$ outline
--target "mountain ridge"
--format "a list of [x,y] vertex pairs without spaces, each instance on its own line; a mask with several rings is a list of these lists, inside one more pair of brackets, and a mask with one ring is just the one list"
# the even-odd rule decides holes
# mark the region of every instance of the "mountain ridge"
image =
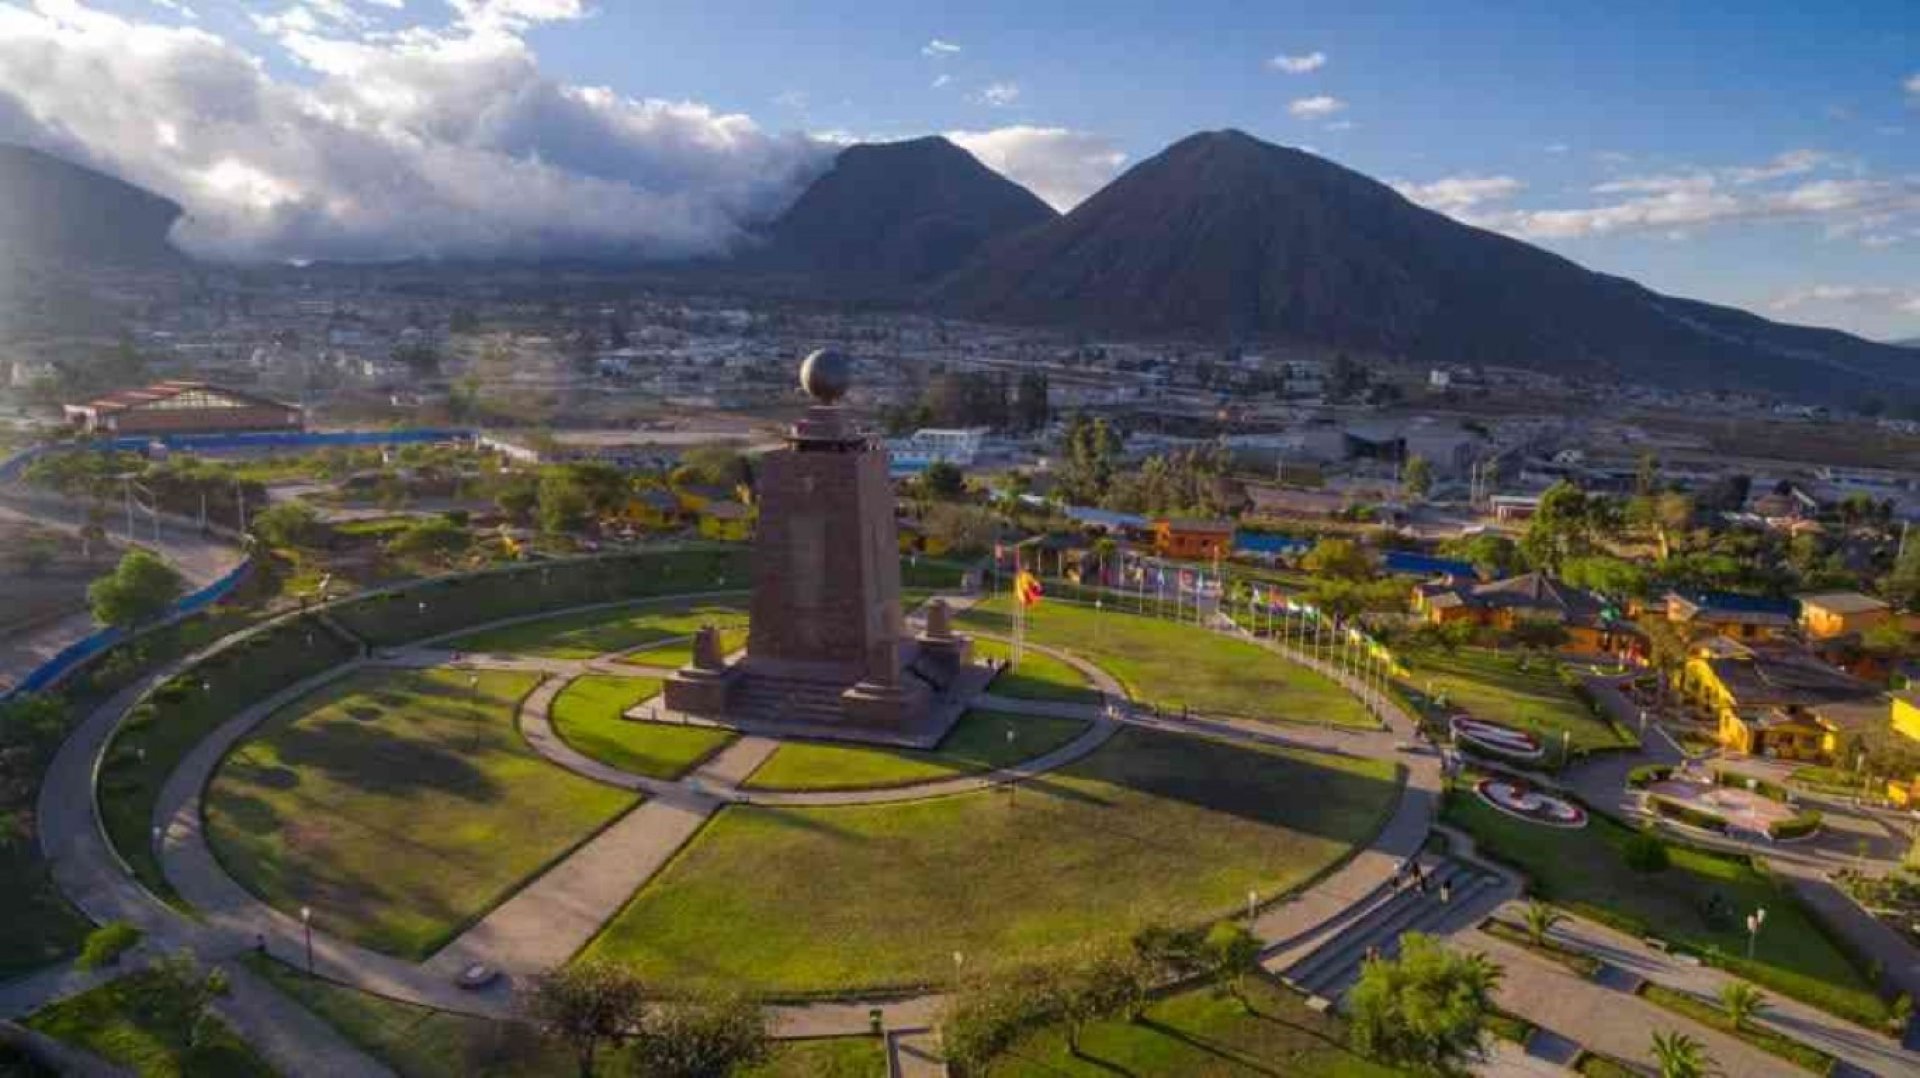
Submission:
[[25,145],[0,142],[0,246],[11,258],[38,263],[147,264],[179,261],[183,257],[167,239],[171,226],[184,214],[181,206],[169,199],[111,175]]

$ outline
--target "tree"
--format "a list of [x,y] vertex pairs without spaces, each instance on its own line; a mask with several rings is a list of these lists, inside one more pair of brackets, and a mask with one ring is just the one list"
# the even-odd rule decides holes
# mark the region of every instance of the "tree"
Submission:
[[948,461],[933,461],[918,477],[917,486],[927,497],[943,500],[957,499],[965,493],[964,474],[960,468]]
[[204,970],[191,951],[183,949],[171,955],[154,959],[149,966],[150,971],[167,985],[166,996],[181,1005],[187,1020],[189,1046],[198,1045],[205,1035],[213,1002],[229,992],[227,973],[220,969]]
[[539,490],[537,481],[528,475],[512,476],[503,484],[495,495],[494,502],[501,512],[516,522],[524,524],[530,521],[539,502]]
[[1412,455],[1405,462],[1402,474],[1402,489],[1407,497],[1416,501],[1424,500],[1431,489],[1434,478],[1431,464],[1424,456]]
[[1302,568],[1314,576],[1354,581],[1371,580],[1376,574],[1376,566],[1372,555],[1353,540],[1336,537],[1320,538],[1302,559]]
[[1520,550],[1532,568],[1557,573],[1566,559],[1589,554],[1594,548],[1594,514],[1588,496],[1577,487],[1563,480],[1546,491],[1520,542]]
[[1764,994],[1752,985],[1744,981],[1732,980],[1722,986],[1718,996],[1722,1006],[1736,1031],[1744,1029],[1748,1021],[1767,1008],[1768,1002]]
[[1440,548],[1441,554],[1471,562],[1480,575],[1488,577],[1504,577],[1518,572],[1523,566],[1523,560],[1514,540],[1494,532],[1482,532],[1473,536],[1444,542]]
[[256,514],[249,523],[251,532],[262,542],[273,548],[305,548],[317,545],[324,539],[326,530],[315,511],[303,502],[289,501],[272,505]]
[[942,502],[931,507],[921,522],[922,529],[929,538],[942,541],[953,554],[962,556],[980,553],[992,546],[1000,531],[1000,521],[991,511],[975,506]]
[[765,1060],[770,1053],[769,1023],[766,1013],[757,1005],[739,996],[713,996],[701,998],[666,1001],[647,1008],[628,1040],[627,1064],[630,1073],[643,1078],[719,1078]]
[[1402,937],[1399,958],[1366,962],[1348,1000],[1355,1044],[1361,1051],[1383,1062],[1431,1071],[1453,1071],[1481,1047],[1486,1020],[1494,1006],[1492,996],[1502,973],[1482,955],[1464,955],[1448,950],[1429,935],[1410,932]]
[[1522,618],[1513,624],[1507,635],[1517,646],[1540,651],[1550,651],[1563,645],[1570,639],[1568,630],[1559,622],[1542,618]]
[[1544,945],[1547,937],[1552,928],[1566,918],[1554,906],[1537,899],[1530,899],[1524,909],[1524,920],[1528,936],[1536,946]]
[[1704,1078],[1717,1070],[1701,1043],[1680,1031],[1656,1032],[1652,1036],[1651,1050],[1662,1078]]
[[676,485],[702,485],[731,489],[752,483],[752,468],[747,458],[737,449],[724,445],[702,445],[689,450],[682,456],[680,465],[673,471],[672,480]]
[[131,627],[156,618],[165,613],[183,592],[184,583],[180,574],[158,557],[144,550],[137,549],[127,552],[113,571],[95,580],[88,588],[89,603],[96,621],[109,626]]
[[400,557],[421,558],[449,557],[466,550],[472,540],[468,531],[446,517],[436,516],[418,520],[396,535],[387,543],[387,551]]
[[1015,424],[1021,431],[1032,431],[1043,429],[1050,418],[1049,385],[1047,373],[1037,370],[1028,370],[1021,373],[1017,385],[1015,407]]
[[530,1020],[548,1036],[573,1051],[580,1078],[591,1078],[600,1049],[610,1042],[619,1042],[645,1019],[645,987],[638,977],[623,967],[595,958],[556,969],[535,979],[525,1002]]
[[1217,978],[1224,989],[1250,1013],[1253,1008],[1245,993],[1246,978],[1258,972],[1261,947],[1260,941],[1243,925],[1230,921],[1215,923],[1204,938],[1203,949],[1210,973]]
[[1080,1055],[1080,1038],[1088,1024],[1122,1015],[1132,1018],[1143,1009],[1150,982],[1150,970],[1132,950],[1108,948],[1065,961],[1047,970],[1047,989],[1050,1008],[1063,1026],[1070,1053]]
[[1908,539],[1904,535],[1893,566],[1881,583],[1881,588],[1889,600],[1911,611],[1920,611],[1920,538]]

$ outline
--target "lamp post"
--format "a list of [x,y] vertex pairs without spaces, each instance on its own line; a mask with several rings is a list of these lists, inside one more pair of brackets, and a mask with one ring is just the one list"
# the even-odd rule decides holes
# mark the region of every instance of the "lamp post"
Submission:
[[313,977],[315,970],[312,934],[312,911],[310,907],[302,906],[300,910],[300,917],[303,925],[305,944],[306,964],[308,975]]
[[1247,915],[1249,927],[1250,929],[1257,916],[1258,895],[1257,891],[1253,889],[1249,889],[1247,893]]
[[1764,924],[1767,910],[1763,907],[1757,909],[1746,918],[1746,926],[1749,933],[1749,941],[1747,957],[1749,961],[1753,961],[1758,934]]

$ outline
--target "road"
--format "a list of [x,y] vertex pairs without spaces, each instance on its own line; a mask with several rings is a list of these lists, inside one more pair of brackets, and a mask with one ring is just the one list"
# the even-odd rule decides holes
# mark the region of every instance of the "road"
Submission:
[[[165,522],[161,523],[156,544],[150,521],[137,534],[139,544],[157,551],[185,576],[191,590],[220,578],[241,562],[243,555],[238,548],[217,537],[203,535],[196,529]],[[0,691],[5,691],[64,648],[93,632],[97,627],[89,613],[79,612],[41,626],[33,632],[0,641]],[[22,496],[14,492],[0,493],[0,521],[26,522],[51,527],[75,536],[87,518],[86,508],[61,500]],[[125,540],[125,517],[107,524],[110,535],[117,544]]]

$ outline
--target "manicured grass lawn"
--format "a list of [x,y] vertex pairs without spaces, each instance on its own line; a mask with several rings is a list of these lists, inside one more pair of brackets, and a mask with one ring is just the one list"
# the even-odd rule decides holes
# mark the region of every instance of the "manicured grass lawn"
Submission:
[[1563,730],[1570,734],[1570,745],[1575,754],[1589,749],[1617,747],[1627,743],[1609,725],[1596,717],[1561,680],[1553,662],[1539,658],[1531,659],[1528,670],[1521,670],[1519,657],[1485,650],[1464,648],[1450,655],[1438,650],[1426,650],[1408,656],[1412,684],[1423,690],[1430,680],[1437,693],[1444,693],[1449,703],[1478,717],[1533,731],[1548,743],[1548,752],[1558,753]]
[[[1045,601],[1028,612],[1028,639],[1080,654],[1120,679],[1133,697],[1173,711],[1181,708],[1261,719],[1284,719],[1370,727],[1376,725],[1361,704],[1333,681],[1281,658],[1256,645],[1201,628],[1135,615]],[[958,615],[960,623],[1005,636],[1012,632],[1007,597],[993,598]]]
[[1365,1078],[1401,1073],[1355,1054],[1346,1044],[1346,1032],[1339,1020],[1310,1010],[1300,997],[1263,978],[1250,978],[1247,993],[1255,1012],[1250,1014],[1237,1001],[1209,986],[1187,990],[1153,1003],[1140,1023],[1109,1021],[1092,1025],[1083,1033],[1080,1057],[1069,1052],[1063,1035],[1050,1029],[1021,1042],[991,1064],[986,1073],[993,1078],[1049,1078],[1082,1075],[1095,1078],[1120,1074],[1151,1078],[1223,1078],[1227,1076],[1284,1075],[1296,1078]]
[[[827,742],[791,741],[783,744],[750,777],[746,786],[757,789],[799,790],[818,789],[854,789],[904,785],[987,771],[1041,755],[1070,741],[1086,729],[1088,722],[973,710],[962,717],[934,751],[849,746]],[[1016,735],[1010,743],[1007,736],[1010,730]]]
[[727,807],[611,921],[585,953],[629,963],[661,986],[708,982],[781,993],[940,983],[954,974],[953,952],[963,953],[968,970],[1035,961],[1090,940],[1128,934],[1150,920],[1201,922],[1243,908],[1248,889],[1273,897],[1307,881],[1371,838],[1398,796],[1396,765],[1127,728],[1090,757],[1018,788],[889,805],[797,809],[768,806]]
[[[1443,818],[1475,835],[1481,850],[1525,871],[1542,897],[1584,916],[1634,932],[1652,934],[1701,953],[1713,963],[1761,985],[1857,1021],[1876,1024],[1887,1009],[1863,975],[1781,888],[1744,861],[1687,846],[1671,845],[1671,868],[1651,876],[1628,870],[1620,852],[1633,831],[1596,814],[1585,829],[1571,831],[1542,827],[1497,812],[1464,788],[1448,794]],[[1753,962],[1746,961],[1745,916],[1760,906],[1769,911]],[[1703,911],[1714,894],[1734,912],[1720,923],[1710,925]]]
[[550,716],[557,734],[577,752],[627,772],[667,780],[678,778],[735,739],[732,733],[716,728],[630,720],[622,717],[626,710],[660,693],[661,682],[651,678],[632,678],[607,675],[584,675],[571,682],[554,700]]
[[[247,965],[340,1031],[349,1040],[405,1078],[570,1078],[578,1072],[570,1051],[544,1042],[537,1032],[522,1025],[450,1013],[400,1002],[307,975],[270,959],[247,956]],[[740,1078],[879,1078],[887,1072],[881,1041],[870,1037],[777,1042],[773,1057],[764,1065],[741,1072]],[[598,1066],[600,1074],[624,1074],[619,1051],[609,1049]]]
[[225,1025],[215,1020],[202,1032],[199,1045],[188,1045],[193,1016],[170,982],[144,969],[37,1011],[25,1023],[33,1029],[129,1069],[145,1078],[224,1078],[228,1076],[270,1076],[277,1073]]
[[[1060,660],[1027,648],[1019,664],[1005,669],[995,677],[988,691],[998,695],[1020,699],[1074,703],[1100,704],[1102,696],[1079,670]],[[997,640],[975,638],[973,648],[976,659],[1008,659],[1011,655],[1011,645]]]
[[415,959],[425,958],[533,875],[636,803],[633,794],[572,775],[538,756],[519,736],[513,721],[520,701],[539,679],[536,675],[487,671],[470,690],[466,671],[367,671],[294,704],[272,718],[223,763],[210,785],[205,804],[209,838],[224,866],[239,882],[284,911],[311,905],[327,930],[380,951]]
[[[624,663],[672,670],[691,664],[693,656],[693,644],[691,639],[683,639],[675,642],[645,649],[623,657],[620,661]],[[724,657],[745,646],[747,639],[747,631],[743,623],[736,628],[722,628],[720,632],[720,651]],[[686,631],[690,634],[698,628],[698,624]]]
[[448,647],[478,652],[519,654],[566,659],[581,659],[693,634],[703,625],[744,626],[747,615],[743,604],[719,600],[657,601],[619,607],[569,613],[461,636],[446,643]]
[[106,752],[99,779],[99,808],[107,834],[142,884],[157,895],[171,899],[173,892],[162,872],[152,844],[153,817],[163,784],[190,750],[230,718],[276,692],[349,659],[353,650],[334,634],[314,624],[298,621],[263,633],[207,659],[158,688],[145,702],[135,706]]

